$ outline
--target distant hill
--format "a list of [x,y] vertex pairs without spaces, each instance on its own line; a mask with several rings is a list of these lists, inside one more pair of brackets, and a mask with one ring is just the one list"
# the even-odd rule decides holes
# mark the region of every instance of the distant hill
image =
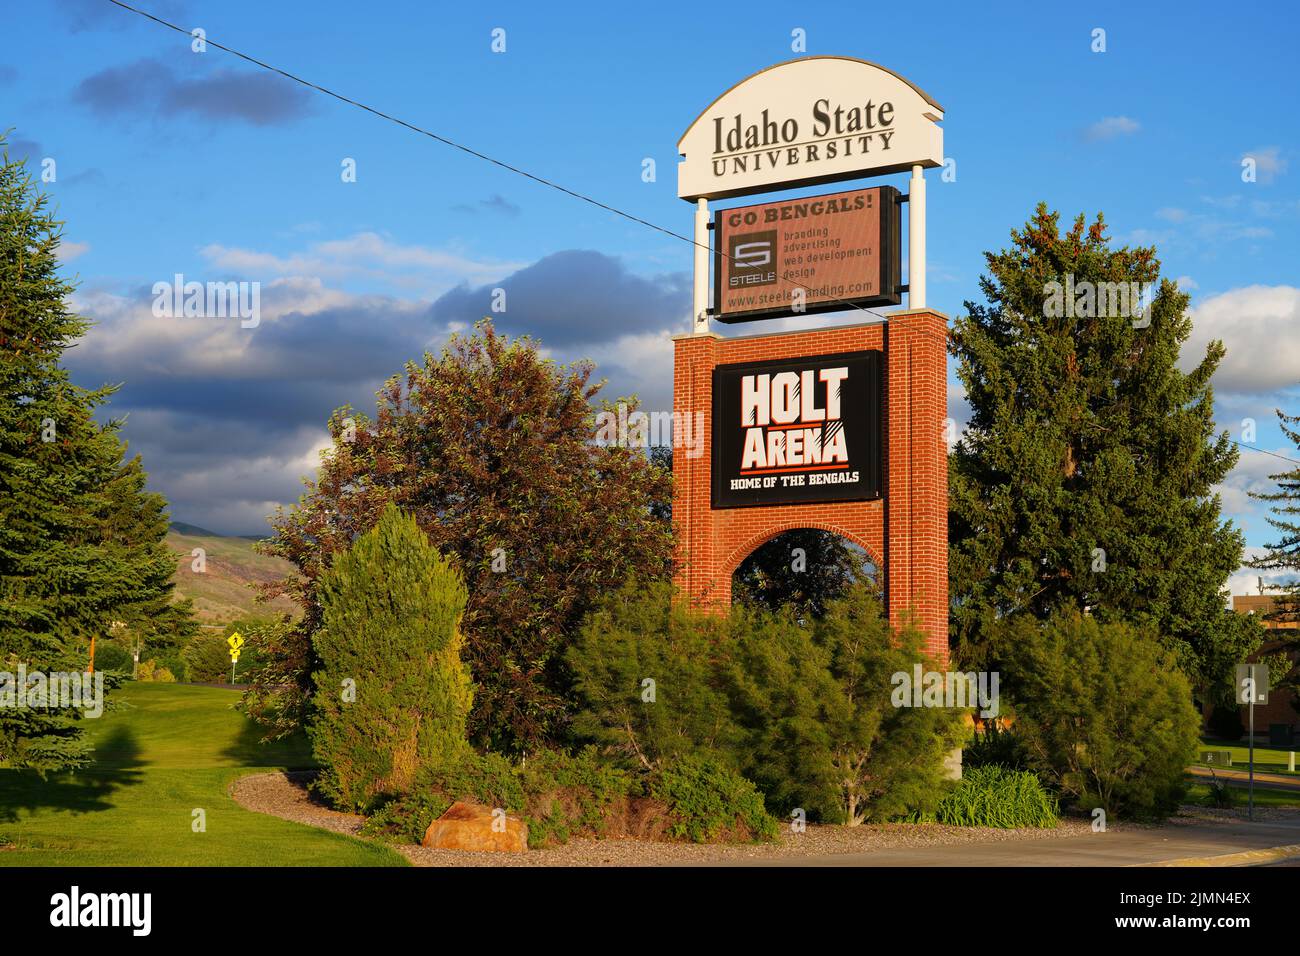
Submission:
[[[176,592],[178,596],[192,598],[197,618],[204,624],[221,624],[247,617],[278,617],[286,612],[297,618],[299,612],[297,605],[284,597],[268,603],[259,602],[255,585],[286,577],[295,570],[288,561],[255,553],[252,538],[218,535],[205,529],[181,522],[173,522],[166,538],[167,545],[177,556]],[[193,552],[197,548],[205,549],[206,571],[200,574],[192,570]]]
[[263,539],[263,536],[253,535],[225,536],[194,525],[182,522],[171,522],[169,528],[180,535],[204,537],[231,537],[241,540],[246,540],[255,542]]

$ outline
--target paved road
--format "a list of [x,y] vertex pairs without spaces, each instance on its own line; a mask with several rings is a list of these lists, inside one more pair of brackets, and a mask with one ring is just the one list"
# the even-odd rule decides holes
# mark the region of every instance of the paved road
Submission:
[[1300,820],[1247,823],[1200,824],[1113,831],[1056,839],[1026,840],[984,844],[966,844],[814,857],[746,861],[745,865],[856,866],[1123,866],[1147,864],[1176,859],[1224,855],[1249,850],[1300,844]]

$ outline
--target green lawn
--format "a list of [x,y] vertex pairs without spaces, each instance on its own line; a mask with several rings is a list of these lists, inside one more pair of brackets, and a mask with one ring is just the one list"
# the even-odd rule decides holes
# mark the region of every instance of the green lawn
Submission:
[[[1288,774],[1288,750],[1257,745],[1254,750],[1255,771]],[[1236,742],[1230,743],[1203,738],[1197,751],[1196,764],[1200,766],[1216,766],[1202,763],[1200,759],[1202,750],[1228,751],[1232,753],[1233,764],[1232,769],[1244,769],[1248,766],[1249,749],[1247,745]],[[1297,745],[1298,760],[1300,764],[1300,745]],[[1295,774],[1300,777],[1300,770]]]
[[[1257,807],[1300,807],[1300,792],[1265,788],[1257,783],[1254,790],[1254,802]],[[1187,801],[1199,805],[1212,805],[1208,784],[1195,783],[1189,788]],[[1233,786],[1232,791],[1235,797],[1234,808],[1246,808],[1248,801],[1246,787]]]
[[[405,865],[405,859],[389,848],[244,810],[226,794],[232,781],[249,771],[311,766],[309,751],[302,738],[260,745],[256,727],[235,709],[238,691],[171,684],[129,683],[110,696],[116,708],[85,724],[96,749],[94,767],[76,774],[52,775],[44,780],[31,772],[0,769],[0,866],[65,865],[251,865],[368,866]],[[206,832],[192,832],[193,809],[206,811]]]

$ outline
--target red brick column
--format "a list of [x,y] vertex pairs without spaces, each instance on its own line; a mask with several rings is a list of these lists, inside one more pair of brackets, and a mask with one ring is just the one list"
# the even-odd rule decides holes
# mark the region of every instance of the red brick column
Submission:
[[947,413],[946,366],[947,318],[926,309],[889,315],[886,368],[888,402],[887,425],[887,575],[886,579],[888,614],[893,621],[908,612],[926,633],[929,652],[943,663],[947,662],[948,634],[947,450],[943,432]]
[[[806,526],[837,533],[863,547],[883,577],[890,618],[914,608],[918,624],[928,631],[930,652],[947,660],[947,517],[946,450],[942,434],[946,413],[946,318],[926,310],[893,314],[888,321],[810,331],[724,338],[715,334],[675,336],[674,411],[694,422],[697,411],[703,415],[703,432],[696,457],[680,446],[674,453],[675,496],[673,514],[678,546],[676,584],[692,604],[719,609],[730,606],[732,573],[751,551],[780,532]],[[883,499],[875,501],[797,504],[712,511],[711,505],[712,372],[718,364],[794,358],[862,350],[885,351]]]
[[674,421],[689,421],[693,430],[699,413],[703,424],[693,458],[685,448],[675,447],[673,457],[674,492],[673,517],[677,549],[675,581],[681,593],[696,605],[724,607],[730,603],[730,577],[725,581],[725,596],[717,593],[718,576],[713,515],[711,509],[712,415],[712,371],[718,360],[720,337],[711,334],[674,336]]

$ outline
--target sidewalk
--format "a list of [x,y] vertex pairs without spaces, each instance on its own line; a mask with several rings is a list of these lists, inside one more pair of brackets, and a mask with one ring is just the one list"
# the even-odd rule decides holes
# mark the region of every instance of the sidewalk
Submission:
[[1103,866],[1107,867],[1151,865],[1165,861],[1218,856],[1300,843],[1300,819],[1286,821],[1202,823],[1096,833],[1054,840],[1010,842],[896,850],[829,856],[746,861],[745,865],[812,866],[972,866]]
[[[1216,778],[1233,785],[1247,786],[1249,778],[1248,770],[1236,768],[1214,768],[1213,772],[1207,767],[1195,766],[1188,769],[1189,773],[1201,783],[1207,783]],[[1273,789],[1300,791],[1300,777],[1268,772],[1261,772],[1257,770],[1254,775],[1256,787],[1266,787]]]

